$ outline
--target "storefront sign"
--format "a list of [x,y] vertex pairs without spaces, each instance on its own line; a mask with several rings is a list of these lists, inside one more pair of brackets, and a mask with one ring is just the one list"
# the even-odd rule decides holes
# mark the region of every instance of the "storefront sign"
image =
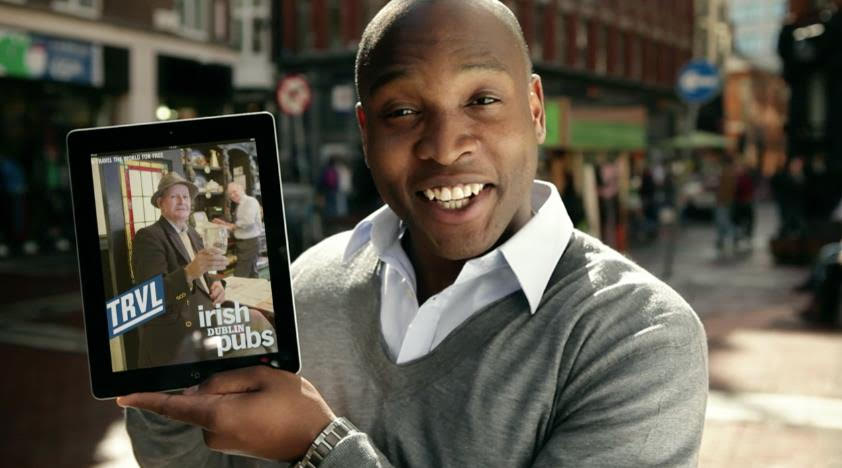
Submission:
[[593,107],[572,105],[568,98],[548,98],[545,103],[547,134],[544,145],[553,148],[564,148],[578,150],[629,150],[645,148],[646,143],[646,111],[641,107]]
[[37,79],[73,83],[91,86],[101,86],[103,82],[102,46],[75,40],[61,39],[30,33],[4,29],[0,29],[0,76],[8,76],[20,78]]

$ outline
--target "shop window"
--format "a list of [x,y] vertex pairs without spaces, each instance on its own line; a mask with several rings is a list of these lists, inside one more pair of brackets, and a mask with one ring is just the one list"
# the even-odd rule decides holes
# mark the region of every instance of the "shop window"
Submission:
[[[70,14],[92,18],[97,18],[100,16],[101,8],[101,0],[53,0],[51,4],[54,10]],[[24,3],[22,2],[14,2],[17,3]]]

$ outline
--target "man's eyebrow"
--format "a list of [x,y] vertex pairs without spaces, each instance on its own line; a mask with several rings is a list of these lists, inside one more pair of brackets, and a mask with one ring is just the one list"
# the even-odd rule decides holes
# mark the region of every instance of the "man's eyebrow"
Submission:
[[[496,72],[507,72],[508,70],[503,63],[493,57],[489,57],[476,60],[469,61],[458,66],[458,71],[462,72],[480,70],[484,70]],[[368,95],[372,97],[378,89],[393,81],[406,77],[409,74],[406,68],[399,68],[384,72],[375,78],[368,90]]]
[[404,77],[408,74],[406,69],[400,68],[402,69],[393,69],[380,74],[374,79],[368,90],[368,96],[373,96],[376,90],[391,82]]
[[460,65],[458,70],[462,71],[483,70],[502,72],[507,72],[508,70],[505,65],[494,57],[486,57],[479,60],[470,61]]

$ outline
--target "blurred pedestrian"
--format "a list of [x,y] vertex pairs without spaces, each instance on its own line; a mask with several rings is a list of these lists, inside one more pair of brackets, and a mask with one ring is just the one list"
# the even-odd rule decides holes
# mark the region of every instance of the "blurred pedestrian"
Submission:
[[779,219],[778,238],[798,237],[804,234],[805,227],[804,208],[806,192],[805,186],[804,159],[798,155],[789,159],[773,176],[771,180],[771,187],[778,211]]
[[754,178],[750,169],[745,163],[739,163],[737,171],[736,184],[734,197],[733,212],[733,216],[735,232],[735,244],[744,244],[747,248],[751,248],[751,242],[753,237],[755,220],[754,198],[755,188]]
[[716,244],[716,249],[721,253],[726,247],[726,243],[730,241],[732,246],[736,243],[735,234],[735,230],[732,219],[733,219],[734,202],[737,182],[737,177],[734,158],[729,154],[723,154],[721,160],[720,170],[716,195],[715,219],[717,232]]
[[27,189],[27,182],[22,168],[17,161],[0,154],[0,195],[3,201],[0,205],[0,211],[3,215],[0,232],[0,257],[5,257],[12,254],[12,247],[20,245],[25,237],[25,200]]

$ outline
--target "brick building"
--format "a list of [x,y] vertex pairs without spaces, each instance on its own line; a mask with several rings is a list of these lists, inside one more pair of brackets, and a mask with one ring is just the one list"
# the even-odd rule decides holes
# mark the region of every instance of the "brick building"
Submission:
[[[595,192],[594,161],[620,162],[620,170],[628,176],[629,158],[643,159],[647,145],[674,135],[684,110],[675,95],[674,84],[678,71],[692,56],[694,25],[693,0],[506,0],[507,4],[518,18],[530,49],[535,71],[542,76],[547,104],[548,140],[541,155],[547,162],[544,176],[564,185],[557,176],[572,167],[577,188],[586,194]],[[307,111],[300,117],[281,116],[282,152],[287,158],[292,152],[305,159],[311,180],[316,180],[319,166],[335,153],[359,161],[361,153],[353,112],[353,67],[356,45],[366,24],[386,2],[382,0],[281,0],[278,13],[280,32],[277,36],[281,74],[304,74],[313,90],[313,99]],[[590,209],[592,233],[599,216]]]

